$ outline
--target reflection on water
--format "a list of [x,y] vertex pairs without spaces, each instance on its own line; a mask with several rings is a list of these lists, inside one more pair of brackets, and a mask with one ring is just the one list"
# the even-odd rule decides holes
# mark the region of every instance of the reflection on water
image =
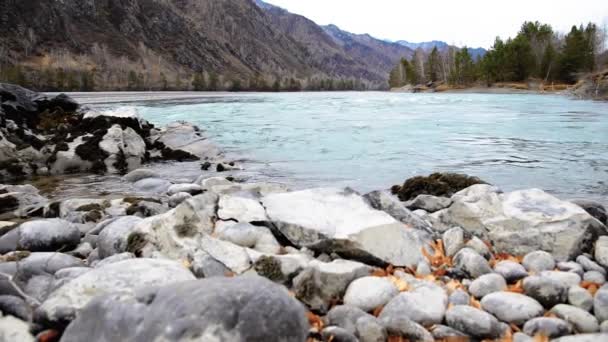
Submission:
[[[203,127],[232,157],[247,159],[248,172],[243,178],[284,181],[296,187],[317,186],[351,186],[361,191],[386,188],[414,175],[442,171],[456,171],[478,176],[507,190],[538,187],[566,198],[573,197],[595,198],[607,202],[608,192],[608,104],[547,95],[443,94],[404,94],[371,92],[349,93],[220,94],[176,93],[76,94],[75,98],[94,107],[134,106],[146,118],[157,125],[177,120],[191,121]],[[198,165],[177,168],[173,165],[158,167],[173,177],[178,174],[194,178],[200,173]]]

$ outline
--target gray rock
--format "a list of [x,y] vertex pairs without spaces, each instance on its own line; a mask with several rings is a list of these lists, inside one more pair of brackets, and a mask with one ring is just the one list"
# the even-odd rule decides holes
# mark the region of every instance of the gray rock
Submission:
[[434,341],[433,336],[421,325],[405,317],[401,316],[388,316],[380,319],[381,324],[387,329],[389,336],[400,336],[408,338],[417,341],[430,342]]
[[397,220],[415,229],[422,230],[430,234],[434,233],[433,228],[424,220],[405,207],[403,203],[395,196],[386,191],[374,191],[363,196],[364,199],[375,209],[383,211],[387,213]]
[[526,334],[521,332],[515,332],[517,333],[513,334],[513,342],[534,342],[533,338]]
[[439,197],[430,195],[426,195],[422,194],[424,195],[419,195],[415,198],[407,203],[406,205],[408,209],[413,210],[421,209],[431,213],[444,209],[448,207],[452,204],[452,199],[445,197]]
[[62,249],[66,250],[70,250],[76,247],[80,241],[80,233],[77,227],[71,223],[67,221],[59,219],[46,219],[25,222],[15,229],[0,237],[0,254],[7,253],[16,250],[37,251],[41,252],[50,251],[54,251]]
[[358,338],[354,335],[342,328],[333,326],[328,326],[321,331],[321,335],[324,341],[347,342],[359,342]]
[[581,207],[592,216],[604,224],[608,226],[608,212],[605,206],[598,202],[589,200],[573,200],[572,202]]
[[110,264],[130,259],[133,259],[137,257],[133,254],[128,252],[124,252],[124,253],[115,254],[102,260],[98,260],[90,264],[92,267],[97,268],[103,267]]
[[379,320],[374,317],[370,315],[365,315],[356,320],[356,335],[359,339],[360,342],[384,342],[387,340],[388,336],[386,329],[381,325]]
[[443,320],[448,302],[448,296],[444,289],[431,283],[422,282],[414,286],[413,290],[401,293],[390,301],[384,308],[379,317],[380,319],[389,318],[404,317],[423,325],[440,324]]
[[197,251],[194,256],[191,267],[192,271],[197,278],[224,277],[232,272],[226,266],[211,256],[207,252],[201,251]]
[[192,197],[192,195],[188,193],[184,192],[182,192],[171,195],[168,201],[169,207],[174,208],[176,207],[184,201]]
[[477,298],[481,298],[490,293],[496,292],[503,291],[507,289],[507,284],[504,278],[499,274],[493,273],[485,274],[474,280],[468,288],[470,293]]
[[583,267],[585,271],[596,271],[601,273],[606,276],[606,271],[604,268],[588,257],[584,255],[579,255],[576,259],[577,262]]
[[592,315],[588,312],[584,310],[574,306],[565,304],[558,304],[549,311],[557,316],[557,317],[569,322],[578,333],[591,333],[599,331],[599,325],[597,319]]
[[424,260],[423,260],[419,262],[416,268],[416,274],[422,276],[430,275],[432,272],[431,266],[428,261]]
[[74,256],[78,258],[85,259],[89,256],[93,249],[92,245],[88,242],[81,242],[78,246],[77,248],[67,254]]
[[604,267],[608,267],[608,236],[600,236],[596,242],[595,247],[594,257],[597,262],[598,263]]
[[53,275],[58,271],[65,268],[85,266],[82,260],[66,254],[49,252],[36,252],[30,254],[25,258],[21,260],[17,263],[18,272],[20,279],[28,279],[35,275]]
[[445,325],[435,325],[430,329],[433,336],[436,340],[449,340],[451,339],[458,340],[458,338],[465,340],[468,340],[468,335],[464,333]]
[[128,182],[133,183],[146,178],[159,178],[159,174],[154,171],[150,169],[136,169],[123,176],[123,179]]
[[491,252],[487,245],[482,240],[475,236],[474,236],[466,243],[466,247],[470,248],[476,251],[485,258],[489,260],[492,256]]
[[234,194],[232,195],[226,195],[220,196],[218,207],[218,218],[225,220],[234,220],[238,222],[260,222],[267,221],[267,217],[264,208],[260,203],[258,198],[245,194]]
[[595,283],[601,285],[603,285],[606,281],[605,275],[597,271],[589,271],[584,273],[583,278],[584,281]]
[[285,237],[297,246],[305,246],[318,252],[336,252],[348,258],[376,264],[390,263],[396,266],[406,266],[415,267],[424,257],[421,252],[422,247],[427,249],[431,240],[429,233],[416,229],[405,229],[404,225],[385,212],[373,209],[364,199],[351,189],[343,189],[321,188],[286,193],[270,194],[261,199],[270,220]]
[[539,273],[543,271],[552,270],[555,268],[555,261],[552,255],[544,251],[536,251],[526,254],[521,264],[530,272]]
[[464,230],[459,227],[454,227],[444,232],[442,238],[445,249],[446,255],[451,257],[455,255],[459,250],[463,248],[465,243],[464,238]]
[[491,273],[493,272],[489,265],[487,260],[474,250],[470,248],[463,248],[455,255],[454,260],[454,264],[457,269],[459,269],[472,278],[477,278],[484,274]]
[[565,336],[552,340],[552,342],[593,342],[604,341],[608,339],[608,334],[598,333],[596,334],[584,334]]
[[281,246],[272,233],[267,227],[255,226],[249,223],[242,223],[227,225],[220,227],[217,222],[215,233],[217,237],[223,240],[228,241],[243,247],[247,247],[263,253],[277,254],[280,252]]
[[43,302],[36,312],[40,320],[51,322],[64,322],[72,320],[75,316],[76,311],[82,309],[94,297],[111,292],[132,294],[136,288],[147,286],[160,286],[176,282],[195,279],[191,272],[179,263],[167,260],[147,259],[129,259],[99,267],[72,280],[56,290]]
[[448,310],[446,313],[446,321],[449,326],[468,335],[481,339],[488,338],[492,339],[497,338],[502,334],[501,326],[498,320],[490,314],[486,312],[470,306],[462,305],[456,305]]
[[168,195],[172,195],[183,192],[188,193],[194,196],[200,194],[204,191],[200,185],[196,184],[184,183],[180,183],[182,184],[174,184],[169,187],[167,191]]
[[470,297],[469,295],[466,291],[459,289],[457,289],[450,294],[449,299],[449,304],[456,305],[469,305],[470,301]]
[[579,285],[581,281],[581,277],[576,273],[571,272],[553,271],[544,271],[539,274],[543,277],[549,278],[562,283],[568,287]]
[[398,288],[387,278],[369,276],[371,277],[363,277],[355,280],[347,287],[343,300],[345,305],[355,306],[365,311],[370,311],[386,304],[399,294]]
[[576,285],[569,288],[568,295],[568,302],[569,304],[589,312],[593,307],[593,297],[590,292],[580,286]]
[[503,276],[508,283],[513,283],[528,276],[528,273],[524,267],[520,264],[516,262],[508,260],[504,260],[497,263],[494,267],[494,271],[499,274]]
[[608,285],[604,285],[595,293],[594,300],[594,304],[593,306],[595,315],[600,323],[608,319]]
[[289,341],[300,342],[305,340],[308,332],[308,324],[303,306],[290,296],[285,288],[264,278],[252,276],[229,278],[216,278],[187,281],[139,291],[135,294],[111,294],[97,297],[87,305],[67,328],[62,338],[62,342],[101,341],[112,335],[111,340],[130,341],[184,341],[188,340],[213,341]]
[[109,224],[100,232],[97,245],[100,258],[106,258],[113,255],[125,252],[127,249],[127,241],[130,234],[138,223],[142,221],[141,218],[134,216],[126,216],[117,219]]
[[[293,289],[298,299],[314,310],[322,312],[326,312],[332,299],[342,297],[348,286],[358,279],[366,276],[370,274],[371,268],[365,264],[344,260],[338,259],[328,263],[313,260],[309,265],[293,279]],[[365,287],[366,282],[354,285],[350,295],[354,296],[356,289],[362,286]],[[387,287],[387,292],[382,295],[392,294],[397,290],[391,283],[392,288]],[[352,298],[353,302],[362,305],[362,298]]]
[[351,306],[347,305],[339,305],[334,307],[327,313],[326,318],[328,325],[337,326],[343,328],[353,334],[357,334],[357,324],[358,320],[365,317],[369,317],[375,320],[375,317],[356,307]]
[[33,342],[37,340],[34,337],[30,332],[30,328],[27,323],[12,316],[7,316],[5,317],[0,317],[0,341],[5,342]]
[[52,290],[55,286],[55,279],[50,275],[37,275],[30,278],[27,283],[23,289],[26,294],[31,298],[33,298],[40,302],[44,301],[48,296]]
[[547,277],[537,276],[530,276],[523,279],[523,288],[527,296],[535,299],[546,308],[549,309],[555,305],[568,302],[568,286],[563,283]]
[[603,322],[600,325],[600,332],[603,333],[608,333],[608,320]]
[[538,334],[552,338],[558,337],[571,334],[572,331],[569,323],[561,319],[556,318],[542,317],[534,318],[526,322],[523,328],[523,332],[530,336],[534,336]]
[[213,160],[219,157],[220,153],[219,149],[205,135],[198,127],[190,123],[182,122],[173,122],[163,127],[151,138],[152,142],[161,142],[167,147],[173,150],[177,150],[186,152],[197,158],[203,160],[208,159]]
[[133,184],[133,186],[136,190],[149,193],[158,194],[162,194],[167,192],[172,183],[166,180],[158,178],[146,178],[138,181]]
[[30,321],[32,317],[32,308],[26,302],[26,301],[19,297],[10,295],[0,295],[0,312],[5,315],[10,315],[25,321]]
[[500,320],[507,323],[522,324],[528,320],[535,317],[541,316],[544,312],[542,305],[532,298],[521,294],[509,292],[494,292],[484,297],[481,301],[482,308],[495,316]]
[[558,270],[566,272],[570,272],[575,273],[582,277],[584,273],[584,269],[581,265],[574,261],[570,261],[566,262],[559,262],[557,265]]

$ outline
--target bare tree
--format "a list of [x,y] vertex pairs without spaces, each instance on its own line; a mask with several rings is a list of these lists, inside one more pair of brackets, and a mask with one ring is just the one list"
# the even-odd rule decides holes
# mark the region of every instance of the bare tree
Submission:
[[30,54],[35,47],[37,43],[37,37],[34,31],[30,28],[26,32],[24,41],[23,42],[26,57],[29,57]]
[[2,69],[3,65],[4,64],[8,54],[8,50],[4,44],[0,44],[0,74],[2,73]]

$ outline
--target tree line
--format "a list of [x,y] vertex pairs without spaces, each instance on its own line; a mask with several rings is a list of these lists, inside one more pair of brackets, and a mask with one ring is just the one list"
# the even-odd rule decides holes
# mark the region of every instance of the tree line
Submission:
[[505,40],[497,37],[492,47],[481,57],[474,59],[467,47],[461,48],[449,47],[441,51],[436,47],[428,54],[418,49],[410,60],[403,58],[390,73],[389,84],[390,88],[401,87],[408,84],[414,85],[432,82],[441,82],[457,86],[466,86],[482,82],[488,86],[498,82],[522,82],[533,79],[546,83],[574,83],[581,74],[591,72],[605,65],[605,54],[606,30],[598,28],[594,23],[572,27],[566,35],[556,32],[550,25],[537,22],[525,22],[516,36]]

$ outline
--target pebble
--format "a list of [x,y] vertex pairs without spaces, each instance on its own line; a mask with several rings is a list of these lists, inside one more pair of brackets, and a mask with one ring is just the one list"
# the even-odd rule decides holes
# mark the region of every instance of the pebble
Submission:
[[482,240],[475,236],[474,236],[466,243],[466,247],[468,247],[478,252],[480,255],[489,260],[492,256],[491,252],[486,243],[485,244]]
[[540,318],[535,318],[528,321],[524,324],[523,331],[526,334],[530,336],[534,336],[538,334],[552,338],[561,337],[559,336],[569,335],[572,331],[569,323],[561,319],[557,318],[543,317],[538,317]]
[[375,317],[356,307],[348,305],[339,305],[334,307],[328,312],[326,316],[326,320],[329,325],[338,326],[345,329],[351,333],[355,334],[357,330],[356,324],[360,318],[368,316],[375,318]]
[[465,291],[461,289],[457,289],[450,294],[449,299],[449,304],[456,305],[468,305],[470,302],[470,295]]
[[589,271],[584,273],[583,278],[584,281],[595,283],[601,285],[603,285],[606,281],[605,275],[597,271]]
[[599,331],[599,325],[597,319],[592,315],[588,312],[584,310],[574,306],[565,304],[558,304],[549,311],[554,314],[558,317],[570,323],[578,333],[591,333]]
[[417,341],[430,342],[434,342],[433,336],[421,325],[405,317],[401,316],[393,316],[389,317],[384,317],[380,319],[382,325],[386,328],[389,335],[392,336],[400,336],[408,338]]
[[371,311],[378,307],[386,304],[392,299],[399,294],[399,290],[397,288],[391,281],[386,278],[380,277],[364,277],[355,280],[349,285],[344,296],[344,304],[356,307],[361,309],[364,311]]
[[585,271],[597,271],[603,274],[604,275],[606,275],[606,270],[601,266],[597,263],[585,255],[581,255],[577,257],[576,261],[580,264],[581,264]]
[[608,334],[604,334],[599,333],[595,334],[582,334],[566,336],[555,339],[550,342],[593,342],[608,341]]
[[595,315],[600,322],[608,320],[608,285],[604,285],[595,293],[593,306]]
[[508,260],[503,261],[499,262],[494,266],[494,271],[499,274],[503,276],[505,280],[509,283],[513,283],[528,276],[528,273],[524,267],[520,264],[516,262]]
[[498,320],[492,315],[486,312],[470,306],[462,305],[455,305],[446,312],[446,321],[449,326],[468,335],[481,339],[488,338],[498,338],[501,333],[501,326]]
[[468,337],[468,335],[462,332],[445,325],[434,325],[431,329],[431,333],[436,340],[457,340],[462,339]]
[[557,304],[564,303],[568,300],[568,287],[563,283],[551,278],[539,276],[529,276],[524,279],[523,284],[523,288],[526,295],[537,300],[540,303],[546,308],[549,309]]
[[538,273],[542,271],[551,270],[555,269],[555,261],[553,257],[550,253],[543,251],[535,251],[525,255],[522,264],[528,271]]
[[462,271],[468,275],[472,278],[477,278],[484,274],[492,273],[492,270],[489,265],[487,260],[483,257],[476,251],[470,248],[463,248],[455,255],[454,260],[454,264],[456,268]]
[[593,307],[593,297],[590,292],[580,286],[576,285],[569,288],[568,295],[568,302],[569,304],[589,312]]
[[472,282],[468,289],[471,294],[477,298],[481,298],[490,293],[506,290],[507,284],[504,278],[499,274],[493,273],[483,275]]
[[463,248],[465,244],[464,239],[464,230],[459,227],[454,227],[444,232],[442,238],[445,249],[446,255],[451,257],[455,255],[459,250]]
[[594,255],[596,262],[605,267],[608,267],[608,236],[600,236],[596,242],[595,247],[595,251]]
[[567,262],[559,262],[557,265],[558,270],[566,272],[572,272],[577,274],[581,277],[582,277],[584,273],[584,269],[581,265],[574,261],[569,261]]
[[383,342],[387,340],[388,336],[386,329],[381,325],[378,319],[370,315],[365,315],[356,320],[356,336],[358,336],[360,342]]
[[447,294],[444,289],[436,285],[428,283],[421,283],[414,289],[410,291],[401,293],[390,301],[383,309],[379,317],[381,319],[388,317],[405,317],[419,324],[425,325],[439,324],[443,320],[448,301]]
[[571,272],[553,271],[544,271],[540,273],[540,276],[552,279],[562,283],[568,287],[579,285],[581,281],[581,277],[576,273]]
[[522,324],[532,318],[540,316],[545,312],[541,304],[533,298],[518,293],[508,292],[495,292],[484,297],[481,301],[482,308],[495,316],[500,320],[507,323]]
[[342,328],[334,326],[328,326],[322,330],[321,334],[324,340],[324,341],[347,342],[357,342],[359,341],[356,336]]

